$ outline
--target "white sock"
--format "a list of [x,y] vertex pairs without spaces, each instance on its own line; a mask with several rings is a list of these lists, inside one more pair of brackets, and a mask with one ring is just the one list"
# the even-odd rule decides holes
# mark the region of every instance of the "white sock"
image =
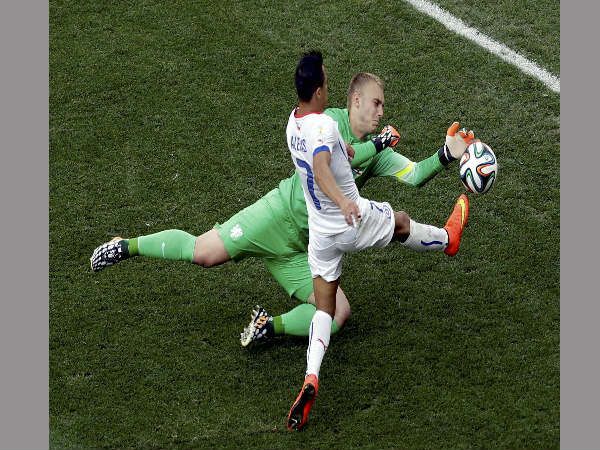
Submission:
[[414,250],[419,251],[444,250],[448,244],[448,235],[445,229],[435,227],[430,225],[418,223],[411,219],[410,222],[410,233],[408,239],[402,244]]
[[318,378],[321,364],[326,350],[329,345],[330,340],[331,328],[333,318],[327,313],[321,310],[317,310],[314,315],[310,325],[309,344],[307,351],[307,365],[306,376],[313,373]]

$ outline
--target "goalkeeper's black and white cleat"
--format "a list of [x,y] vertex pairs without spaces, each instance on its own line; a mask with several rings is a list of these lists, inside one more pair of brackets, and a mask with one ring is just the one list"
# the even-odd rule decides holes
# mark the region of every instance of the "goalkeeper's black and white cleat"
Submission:
[[262,338],[269,338],[273,336],[272,316],[269,316],[264,308],[257,305],[256,306],[252,313],[250,323],[241,334],[240,339],[241,344],[244,348],[251,343]]
[[93,271],[99,271],[106,267],[114,264],[128,257],[128,253],[124,241],[121,237],[115,237],[110,241],[101,245],[95,249],[90,259],[91,267]]

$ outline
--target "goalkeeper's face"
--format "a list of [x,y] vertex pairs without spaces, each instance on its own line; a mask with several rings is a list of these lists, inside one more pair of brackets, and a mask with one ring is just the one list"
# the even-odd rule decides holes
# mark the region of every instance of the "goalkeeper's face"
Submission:
[[378,131],[379,123],[384,111],[384,96],[383,89],[375,82],[369,82],[360,89],[359,98],[359,102],[355,103],[356,109],[352,114],[355,114],[360,122],[362,130],[365,135],[371,134]]

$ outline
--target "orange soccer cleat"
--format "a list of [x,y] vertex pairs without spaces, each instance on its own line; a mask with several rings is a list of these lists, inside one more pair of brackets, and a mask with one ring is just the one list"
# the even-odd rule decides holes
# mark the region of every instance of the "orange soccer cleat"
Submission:
[[300,392],[289,413],[287,421],[287,430],[294,430],[292,429],[300,430],[306,422],[308,416],[318,392],[318,379],[314,374],[310,374],[305,378],[304,383]]
[[452,256],[456,254],[459,249],[461,236],[468,219],[469,205],[468,199],[465,194],[461,194],[458,199],[452,212],[443,228],[448,232],[448,243],[447,247],[444,251],[447,255]]

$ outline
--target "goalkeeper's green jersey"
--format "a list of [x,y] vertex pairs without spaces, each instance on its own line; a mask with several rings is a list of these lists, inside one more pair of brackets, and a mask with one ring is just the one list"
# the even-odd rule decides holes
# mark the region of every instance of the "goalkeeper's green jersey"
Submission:
[[[344,141],[349,143],[355,151],[354,159],[351,164],[356,184],[359,189],[372,177],[394,177],[398,180],[412,186],[421,186],[443,169],[436,150],[431,157],[419,162],[415,162],[389,148],[377,153],[371,138],[375,135],[366,136],[363,140],[359,140],[352,131],[350,124],[348,109],[328,108],[324,112],[337,122],[339,131]],[[298,227],[306,233],[306,237],[308,241],[308,215],[300,179],[296,172],[294,175],[281,181],[279,185],[279,194],[284,205],[288,208],[291,218]]]

